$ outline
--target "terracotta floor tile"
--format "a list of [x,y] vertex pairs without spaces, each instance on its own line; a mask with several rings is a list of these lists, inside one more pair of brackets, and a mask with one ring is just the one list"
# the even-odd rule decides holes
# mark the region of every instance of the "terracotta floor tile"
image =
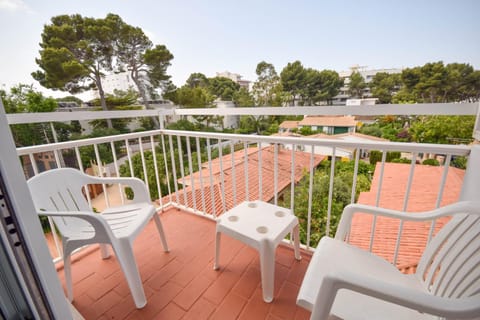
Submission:
[[[307,319],[309,313],[297,307],[295,301],[298,290],[309,260],[306,256],[299,262],[294,259],[291,248],[279,246],[277,250],[275,280],[275,298],[271,304],[263,303],[258,254],[256,250],[228,236],[222,236],[220,259],[220,270],[213,271],[215,222],[180,211],[172,209],[165,212],[161,217],[171,252],[164,253],[154,224],[149,224],[134,243],[135,256],[142,279],[148,304],[142,309],[136,309],[124,276],[114,256],[107,260],[101,260],[99,250],[94,250],[71,264],[75,280],[74,287],[74,305],[87,320],[94,319],[126,320],[141,319],[183,319],[187,320],[218,319]],[[61,268],[57,274],[65,286],[64,273]]]
[[215,309],[216,305],[204,298],[202,297],[196,301],[194,305],[190,308],[184,317],[183,320],[203,320],[208,319]]
[[276,316],[282,319],[293,319],[296,312],[296,299],[299,290],[299,286],[292,284],[291,282],[285,281],[283,285],[280,290],[279,294],[275,297],[277,304],[272,305],[271,314]]
[[152,320],[166,320],[166,319],[170,320],[174,320],[181,319],[185,313],[185,311],[174,303],[172,302],[167,305],[162,311],[155,316]]
[[188,285],[175,297],[174,302],[185,310],[188,310],[202,294],[211,284],[213,282],[208,278],[201,275],[197,277]]
[[172,276],[174,276],[183,266],[184,265],[176,260],[172,260],[171,262],[162,268],[153,276],[151,278],[148,282],[148,285],[155,290],[160,290],[166,282],[168,282]]
[[91,307],[96,310],[99,314],[102,314],[114,306],[122,302],[123,301],[122,297],[118,295],[115,291],[110,291],[105,294],[105,295],[98,299],[94,300],[95,301]]
[[251,296],[255,289],[261,285],[261,278],[260,269],[252,262],[247,268],[246,272],[245,272],[231,291],[239,295],[248,299]]
[[133,300],[131,296],[126,296],[128,297],[123,298],[120,302],[113,307],[107,310],[104,315],[106,315],[108,319],[115,320],[119,320],[126,319],[129,315],[131,313],[136,310],[136,308]]
[[242,311],[238,319],[241,320],[265,319],[269,312],[271,308],[272,304],[264,302],[261,288],[258,288],[247,303],[245,307]]
[[213,320],[222,320],[237,319],[237,318],[245,305],[247,301],[243,298],[235,294],[229,294],[223,301],[219,307],[214,313],[211,318]]

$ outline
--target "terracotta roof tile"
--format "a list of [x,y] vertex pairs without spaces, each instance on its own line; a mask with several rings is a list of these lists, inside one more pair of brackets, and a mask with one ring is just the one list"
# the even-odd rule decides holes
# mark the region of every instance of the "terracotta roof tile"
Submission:
[[[208,168],[201,170],[202,184],[200,180],[200,172],[194,172],[194,186],[192,186],[190,176],[185,177],[186,187],[178,192],[178,203],[185,205],[185,193],[188,207],[193,208],[195,203],[197,210],[203,211],[202,188],[204,194],[205,210],[209,215],[214,213],[218,215],[224,212],[224,204],[227,211],[241,202],[247,200],[259,199],[260,171],[262,178],[262,201],[271,201],[275,197],[274,182],[274,146],[269,146],[261,149],[261,171],[260,168],[258,148],[247,148],[248,158],[247,166],[248,170],[248,182],[245,178],[245,163],[244,150],[239,150],[233,154],[234,166],[232,166],[232,154],[222,156],[223,176],[223,181],[220,169],[220,157],[212,161],[212,168],[213,184],[210,184],[208,162],[201,165]],[[278,153],[277,192],[289,187],[291,180],[291,151],[279,148]],[[294,182],[297,183],[304,175],[310,164],[310,153],[295,151]],[[314,154],[314,165],[315,167],[326,157]],[[225,197],[221,197],[223,186]],[[163,198],[168,202],[168,196]],[[177,195],[172,194],[175,200]],[[248,197],[247,194],[247,182],[248,184]],[[182,178],[177,181],[182,182]]]
[[298,125],[303,126],[310,126],[314,125],[319,126],[346,126],[350,127],[352,126],[356,126],[356,122],[354,116],[309,116],[301,120]]
[[299,121],[292,121],[286,120],[288,121],[284,121],[280,124],[279,128],[286,129],[290,129],[297,128],[298,126]]
[[[407,212],[416,212],[434,209],[436,202],[443,171],[443,167],[416,165],[415,169],[407,208]],[[410,164],[390,163],[385,163],[384,172],[384,179],[382,184],[379,205],[381,207],[398,210],[403,210],[404,200],[410,168]],[[407,270],[418,262],[426,244],[430,228],[430,223],[404,222],[397,263],[398,268]],[[395,244],[399,228],[398,220],[382,217],[378,217],[376,221],[376,228],[372,251],[390,261],[393,261]],[[369,215],[360,213],[355,215],[352,222],[350,241],[357,246],[368,249],[370,240],[373,217]],[[458,201],[465,170],[449,167],[441,204],[443,206]],[[370,191],[361,193],[357,203],[375,205],[381,167],[380,161],[377,164]],[[447,222],[449,218],[438,219],[435,226],[435,233]]]

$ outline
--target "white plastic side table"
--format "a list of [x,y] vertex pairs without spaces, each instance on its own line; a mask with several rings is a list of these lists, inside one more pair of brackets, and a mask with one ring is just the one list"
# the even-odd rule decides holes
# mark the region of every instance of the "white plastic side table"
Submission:
[[221,234],[222,232],[258,250],[260,259],[261,276],[263,296],[264,301],[268,303],[273,300],[274,282],[275,256],[276,247],[285,237],[288,233],[292,233],[294,241],[294,245],[295,259],[300,260],[301,258],[299,248],[299,235],[298,218],[291,213],[291,210],[264,202],[260,201],[252,201],[250,202],[244,202],[233,208],[224,214],[217,220],[216,229],[216,237],[214,269],[219,270],[219,257]]

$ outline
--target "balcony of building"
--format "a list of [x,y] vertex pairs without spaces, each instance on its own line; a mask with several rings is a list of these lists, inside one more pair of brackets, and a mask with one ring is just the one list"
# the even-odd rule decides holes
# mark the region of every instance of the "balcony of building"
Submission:
[[[97,246],[90,246],[76,253],[72,268],[74,287],[74,306],[85,319],[308,319],[311,314],[295,304],[298,291],[316,243],[321,236],[334,234],[335,219],[332,215],[335,206],[336,162],[351,161],[353,168],[349,192],[350,201],[412,212],[433,209],[458,200],[465,170],[452,167],[452,162],[459,157],[468,158],[472,145],[442,145],[386,142],[362,142],[275,136],[258,136],[200,132],[158,130],[27,147],[17,149],[26,177],[37,174],[46,168],[38,168],[38,157],[48,158],[51,167],[73,167],[86,172],[84,156],[88,148],[93,163],[91,175],[136,176],[145,182],[160,214],[171,251],[164,253],[152,222],[133,244],[148,303],[143,309],[136,309],[124,278],[114,255],[110,259],[102,260]],[[276,253],[274,301],[270,304],[262,301],[258,252],[240,242],[225,235],[220,257],[221,269],[213,271],[215,219],[243,201],[260,200],[291,208],[300,219],[302,234],[302,261],[296,261],[287,238]],[[429,226],[399,225],[383,219],[373,222],[360,216],[352,224],[351,243],[376,253],[406,272],[414,271],[421,250],[444,221]],[[85,195],[96,210],[128,201],[128,194],[116,186],[93,186]],[[318,186],[315,173],[320,165],[328,160],[329,172],[321,228],[316,225],[319,212],[313,194]],[[368,190],[359,191],[359,169],[374,149],[381,157],[370,174],[372,182]],[[401,107],[415,114],[446,112],[446,106],[379,106],[373,113],[396,114]],[[60,281],[65,286],[61,255],[61,244],[56,234],[48,234],[47,238]],[[306,189],[306,198],[301,212],[295,211],[300,182]],[[410,163],[388,163],[387,158],[390,152],[399,152]],[[464,109],[458,108],[454,114],[476,114],[478,104],[464,104]],[[440,166],[435,167],[421,165],[419,160],[427,157],[438,159]],[[177,110],[177,115],[214,112],[210,110]],[[269,115],[280,111],[257,108],[256,112]],[[64,121],[72,115],[60,115],[57,121]],[[134,171],[133,162],[138,162],[140,170]],[[308,109],[307,114],[317,114],[318,110]],[[10,123],[18,123],[19,119],[11,116]],[[146,116],[159,115],[147,110]],[[337,113],[350,114],[342,108]],[[297,108],[286,112],[299,112]]]

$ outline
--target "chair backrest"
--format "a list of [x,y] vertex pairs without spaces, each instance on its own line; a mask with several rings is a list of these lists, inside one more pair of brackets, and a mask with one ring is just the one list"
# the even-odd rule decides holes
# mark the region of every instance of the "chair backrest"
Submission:
[[[78,170],[70,168],[60,168],[46,171],[35,176],[27,181],[35,207],[38,213],[45,211],[92,211],[82,191],[83,186],[89,183],[88,176]],[[55,217],[54,221],[61,233],[65,236],[79,227],[83,227],[89,225],[86,221],[76,218]]]
[[[416,274],[423,283],[426,289],[434,295],[451,298],[465,298],[480,293],[480,215],[466,212],[455,216],[443,227],[427,246],[419,263]],[[474,146],[469,157],[468,166],[465,174],[460,197],[460,201],[478,201],[480,197],[480,146]]]

